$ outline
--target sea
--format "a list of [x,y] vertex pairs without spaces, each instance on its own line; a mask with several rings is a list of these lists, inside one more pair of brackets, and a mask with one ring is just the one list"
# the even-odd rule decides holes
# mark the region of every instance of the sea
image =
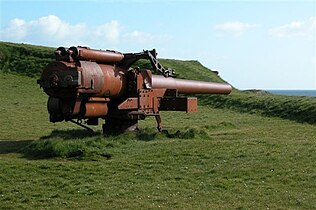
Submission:
[[305,96],[316,97],[316,90],[265,90],[273,94],[280,95],[297,96]]

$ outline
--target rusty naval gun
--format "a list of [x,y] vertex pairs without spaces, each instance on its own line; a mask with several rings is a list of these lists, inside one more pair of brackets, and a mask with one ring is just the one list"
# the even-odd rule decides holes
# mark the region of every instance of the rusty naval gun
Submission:
[[[233,88],[228,84],[179,79],[174,78],[175,72],[173,69],[163,67],[156,58],[157,54],[155,50],[148,51],[148,50],[138,53],[122,53],[114,51],[105,50],[97,50],[84,47],[72,47],[68,48],[60,47],[55,52],[56,60],[49,63],[43,71],[41,77],[37,82],[48,96],[47,108],[49,113],[49,118],[51,122],[69,121],[88,129],[88,125],[98,125],[100,119],[104,119],[103,129],[103,133],[123,132],[127,130],[133,130],[137,129],[138,120],[142,120],[149,116],[155,117],[158,130],[162,132],[162,123],[160,115],[160,111],[174,111],[197,112],[197,97],[190,97],[180,96],[177,94],[229,94]],[[149,60],[152,66],[152,70],[136,68],[131,68],[139,59],[145,59]]]

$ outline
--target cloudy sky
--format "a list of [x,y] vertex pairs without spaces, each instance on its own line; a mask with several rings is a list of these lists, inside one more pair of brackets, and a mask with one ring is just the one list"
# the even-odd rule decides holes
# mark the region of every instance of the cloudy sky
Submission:
[[312,0],[308,1],[255,1],[169,0],[117,0],[77,0],[19,0],[0,0],[1,15],[0,24],[0,40],[5,41],[49,46],[53,47],[81,45],[99,49],[112,49],[123,52],[137,52],[147,49],[157,48],[158,57],[191,60],[198,60],[204,65],[211,69],[218,70],[223,78],[239,89],[316,89],[316,1]]

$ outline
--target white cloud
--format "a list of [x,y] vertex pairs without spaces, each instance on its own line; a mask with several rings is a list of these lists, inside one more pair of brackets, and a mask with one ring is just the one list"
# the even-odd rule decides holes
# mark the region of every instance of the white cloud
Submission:
[[7,27],[1,29],[1,39],[7,41],[20,42],[24,42],[36,44],[45,44],[49,45],[70,44],[71,41],[78,41],[87,34],[88,30],[86,24],[78,24],[72,25],[62,20],[58,17],[53,15],[47,16],[38,18],[40,19],[30,21],[28,22],[24,20],[20,19],[14,19],[10,21]]
[[123,35],[123,39],[126,41],[136,42],[136,43],[145,45],[152,44],[159,42],[169,41],[173,38],[169,35],[156,35],[139,31],[136,30],[131,32],[126,33]]
[[3,31],[1,29],[1,37],[4,38],[7,36],[11,36],[12,39],[18,40],[23,39],[26,35],[27,33],[25,25],[26,23],[25,21],[21,19],[16,18],[11,20],[8,27]]
[[104,25],[97,26],[95,32],[93,33],[96,37],[94,38],[98,39],[102,39],[104,36],[106,39],[106,40],[114,44],[115,44],[119,43],[121,26],[120,25],[118,21],[114,20],[111,21],[111,22],[103,24]]
[[316,33],[316,17],[310,17],[309,19],[302,21],[293,21],[290,23],[281,26],[275,27],[270,29],[269,32],[270,35],[282,38],[285,37],[303,37],[309,39],[315,39]]
[[215,25],[214,28],[216,30],[220,32],[220,35],[224,34],[228,34],[236,36],[240,36],[244,34],[247,30],[254,28],[258,27],[257,26],[256,24],[243,23],[238,21],[233,21],[235,22],[227,22]]
[[54,15],[49,15],[30,21],[26,21],[22,19],[14,19],[10,21],[8,25],[0,30],[1,34],[1,40],[15,42],[23,42],[32,44],[36,44],[54,46],[61,46],[82,45],[101,48],[117,48],[122,41],[124,45],[135,44],[142,45],[142,47],[146,47],[149,45],[153,45],[157,42],[169,41],[172,37],[168,35],[154,35],[149,33],[138,31],[123,31],[124,27],[118,21],[114,20],[95,26],[91,26],[84,23],[71,24]]

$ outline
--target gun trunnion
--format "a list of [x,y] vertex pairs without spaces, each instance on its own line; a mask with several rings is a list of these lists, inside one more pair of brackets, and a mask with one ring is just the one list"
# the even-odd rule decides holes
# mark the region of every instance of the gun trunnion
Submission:
[[[156,58],[156,50],[145,51],[138,53],[128,53],[124,54],[116,51],[108,51],[90,49],[85,47],[72,47],[68,48],[60,47],[55,52],[56,60],[48,64],[42,73],[41,78],[37,81],[49,97],[47,106],[51,122],[70,121],[88,129],[88,127],[82,124],[83,119],[89,125],[98,125],[99,118],[104,119],[103,132],[107,133],[120,132],[137,129],[137,122],[149,116],[154,116],[157,122],[159,131],[162,131],[162,124],[159,112],[163,110],[170,111],[197,112],[197,97],[190,97],[178,96],[179,93],[198,94],[229,94],[233,88],[228,84],[179,79],[172,78],[175,73],[173,69],[163,67]],[[147,59],[151,62],[154,71],[162,75],[153,75],[151,70],[146,69],[132,68],[130,67],[140,59]]]

